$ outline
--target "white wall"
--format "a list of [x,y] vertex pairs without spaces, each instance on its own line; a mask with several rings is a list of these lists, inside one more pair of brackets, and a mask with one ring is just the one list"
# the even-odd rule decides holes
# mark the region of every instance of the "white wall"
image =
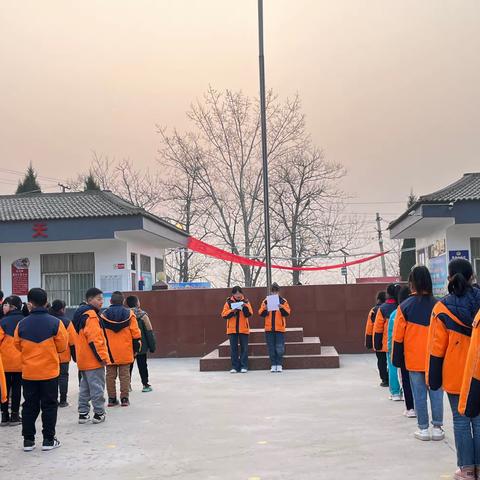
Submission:
[[470,238],[473,237],[480,238],[480,224],[464,224],[460,225],[455,225],[450,227],[447,231],[447,250],[468,250],[470,261],[471,259],[471,251]]

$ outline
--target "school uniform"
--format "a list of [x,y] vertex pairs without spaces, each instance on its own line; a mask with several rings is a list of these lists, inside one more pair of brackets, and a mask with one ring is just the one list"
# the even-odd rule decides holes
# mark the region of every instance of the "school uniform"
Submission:
[[286,318],[290,315],[291,309],[286,299],[280,297],[279,300],[280,301],[279,310],[275,311],[268,311],[267,300],[264,300],[259,310],[259,315],[265,319],[265,330],[266,340],[268,348],[271,366],[283,366],[283,358],[285,351]]
[[0,402],[5,403],[3,402],[7,402],[7,390],[5,374],[1,354],[0,355]]
[[[366,323],[365,332],[365,347],[370,350],[374,348],[373,344],[374,326],[376,317],[378,310],[382,304],[381,302],[378,302],[369,312]],[[380,378],[383,383],[389,383],[388,375],[387,362],[387,357],[385,352],[379,352],[375,352],[377,359],[377,366]]]
[[46,308],[38,307],[31,310],[30,314],[19,322],[15,330],[14,341],[16,348],[21,352],[22,368],[22,381],[24,400],[22,414],[22,434],[25,440],[34,441],[36,432],[35,423],[40,411],[42,411],[43,435],[44,441],[53,442],[55,435],[55,431],[57,416],[57,407],[58,378],[60,370],[58,354],[67,348],[68,338],[65,328],[61,321],[49,314]]
[[[253,310],[249,301],[245,298],[242,300],[244,303],[241,309],[232,309],[232,304],[239,302],[232,296],[227,299],[222,310],[222,317],[226,322],[226,332],[229,338],[231,354],[231,364],[233,369],[239,372],[243,369],[248,370],[248,343],[250,327],[248,318],[253,315]],[[240,344],[240,354],[239,351],[239,342]]]

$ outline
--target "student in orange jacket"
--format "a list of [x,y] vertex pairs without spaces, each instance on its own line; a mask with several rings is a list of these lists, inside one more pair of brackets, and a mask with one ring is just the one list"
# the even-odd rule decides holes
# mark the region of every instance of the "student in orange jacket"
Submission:
[[119,404],[116,395],[116,379],[118,374],[120,381],[120,392],[121,406],[125,407],[129,405],[130,371],[130,366],[133,362],[136,354],[141,350],[141,334],[136,317],[132,310],[123,306],[124,302],[124,298],[121,292],[116,291],[111,295],[111,306],[102,313],[101,318],[107,341],[111,358],[111,364],[107,366],[106,378],[108,397],[108,406],[112,407]]
[[1,354],[0,355],[0,402],[3,403],[7,401],[7,390],[5,374],[4,370],[3,365]]
[[103,293],[100,289],[93,287],[86,291],[86,304],[80,306],[75,312],[73,322],[77,333],[76,346],[77,365],[81,375],[78,405],[79,423],[84,425],[90,421],[90,401],[94,412],[92,423],[97,424],[105,422],[105,400],[104,396],[105,384],[105,367],[110,361],[105,337],[98,314],[103,305]]
[[[386,300],[386,291],[378,291],[376,298],[376,305],[370,309],[369,313],[367,317],[365,332],[365,347],[369,350],[373,349],[373,333],[375,320],[377,312],[380,307]],[[375,352],[377,359],[377,366],[382,383],[388,383],[388,378],[387,361],[385,352]]]
[[35,421],[42,410],[43,436],[42,450],[51,450],[60,446],[60,442],[55,437],[58,403],[57,405],[58,378],[60,370],[58,354],[64,351],[68,344],[68,336],[64,326],[60,320],[48,314],[47,307],[47,294],[42,288],[33,288],[28,293],[27,298],[30,310],[30,314],[19,322],[15,331],[15,346],[21,352],[22,364],[22,376],[24,400],[22,414],[22,434],[24,438],[24,451],[32,451],[35,447]]
[[[7,385],[7,401],[1,404],[2,417],[0,426],[15,426],[21,424],[21,418],[19,413],[21,398],[22,370],[22,364],[21,353],[15,348],[14,339],[14,333],[18,324],[24,317],[22,310],[23,304],[19,296],[10,296],[5,299],[3,303],[3,312],[4,316],[0,320],[0,353],[2,357]],[[9,401],[11,401],[11,414],[9,411]]]
[[[398,305],[397,300],[398,294],[401,288],[399,284],[389,284],[387,288],[387,300],[378,308],[375,319],[373,331],[374,337],[374,348],[376,352],[381,354],[382,362],[379,361],[379,368],[383,368],[385,364],[385,369],[381,371],[382,381],[380,385],[383,387],[389,387],[388,372],[386,371],[386,356],[388,352],[388,321],[390,316],[396,309]],[[383,361],[383,357],[385,357],[385,363]]]
[[472,287],[473,271],[471,263],[464,259],[456,259],[451,261],[448,267],[449,279],[448,288],[449,294],[436,304],[433,310],[429,332],[427,352],[427,382],[432,390],[436,390],[442,387],[447,393],[453,416],[454,435],[457,452],[457,464],[459,468],[453,477],[458,480],[475,478],[475,466],[480,466],[480,423],[477,418],[472,420],[459,414],[459,405],[463,376],[466,366],[472,330],[473,321],[480,308],[480,290]]
[[75,343],[77,336],[75,329],[71,320],[66,317],[65,311],[66,305],[63,300],[54,300],[51,305],[50,314],[60,319],[67,330],[69,347],[63,352],[59,354],[60,367],[59,386],[59,407],[64,408],[69,406],[67,401],[69,374],[69,364],[72,358],[76,362]]
[[[433,296],[432,289],[432,282],[429,270],[424,266],[417,266],[412,269],[409,278],[409,285],[412,295],[400,304],[397,310],[394,326],[392,360],[394,365],[399,368],[406,368],[412,389],[415,409],[417,415],[418,429],[414,434],[417,439],[426,441],[431,440],[439,441],[444,439],[443,422],[443,390],[428,390],[425,378],[427,345],[429,328],[432,311],[437,301]],[[433,428],[431,435],[429,431],[429,418],[427,402],[429,396],[432,415],[432,422]]]
[[[230,342],[231,360],[231,368],[230,373],[247,373],[248,369],[248,342],[250,330],[249,322],[248,318],[252,316],[253,312],[252,306],[248,300],[244,295],[240,286],[234,286],[231,295],[225,302],[222,312],[222,317],[227,323],[227,333]],[[240,341],[240,355],[238,347]]]
[[[265,319],[265,330],[266,340],[268,347],[271,366],[271,372],[283,372],[283,358],[285,351],[286,318],[290,315],[291,310],[287,300],[283,297],[279,296],[279,301],[278,310],[268,311],[267,299],[264,300],[259,310],[259,315]],[[280,295],[280,288],[277,283],[273,283],[271,287],[271,295]]]

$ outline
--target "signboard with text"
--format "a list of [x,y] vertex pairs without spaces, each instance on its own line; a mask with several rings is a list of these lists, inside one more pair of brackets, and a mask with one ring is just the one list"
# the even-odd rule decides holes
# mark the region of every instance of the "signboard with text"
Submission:
[[469,260],[469,250],[449,250],[449,261],[451,261],[455,259],[460,258],[467,260]]
[[16,295],[20,296],[28,294],[29,286],[29,270],[30,262],[28,258],[22,258],[14,261],[11,266],[12,284],[12,295]]

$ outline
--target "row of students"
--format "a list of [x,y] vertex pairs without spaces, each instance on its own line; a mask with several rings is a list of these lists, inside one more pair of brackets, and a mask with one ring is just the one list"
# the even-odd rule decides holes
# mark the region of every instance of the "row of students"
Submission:
[[[253,308],[240,286],[235,286],[232,290],[231,296],[226,300],[222,312],[222,317],[226,322],[226,332],[229,338],[231,355],[231,368],[230,373],[246,373],[248,369],[248,344],[250,329],[249,319],[253,314]],[[283,358],[285,351],[286,320],[291,311],[288,301],[280,295],[280,286],[276,283],[272,283],[271,290],[271,295],[279,295],[279,302],[278,309],[269,311],[267,299],[262,302],[258,312],[265,322],[265,332],[271,366],[271,372],[283,372]]]

